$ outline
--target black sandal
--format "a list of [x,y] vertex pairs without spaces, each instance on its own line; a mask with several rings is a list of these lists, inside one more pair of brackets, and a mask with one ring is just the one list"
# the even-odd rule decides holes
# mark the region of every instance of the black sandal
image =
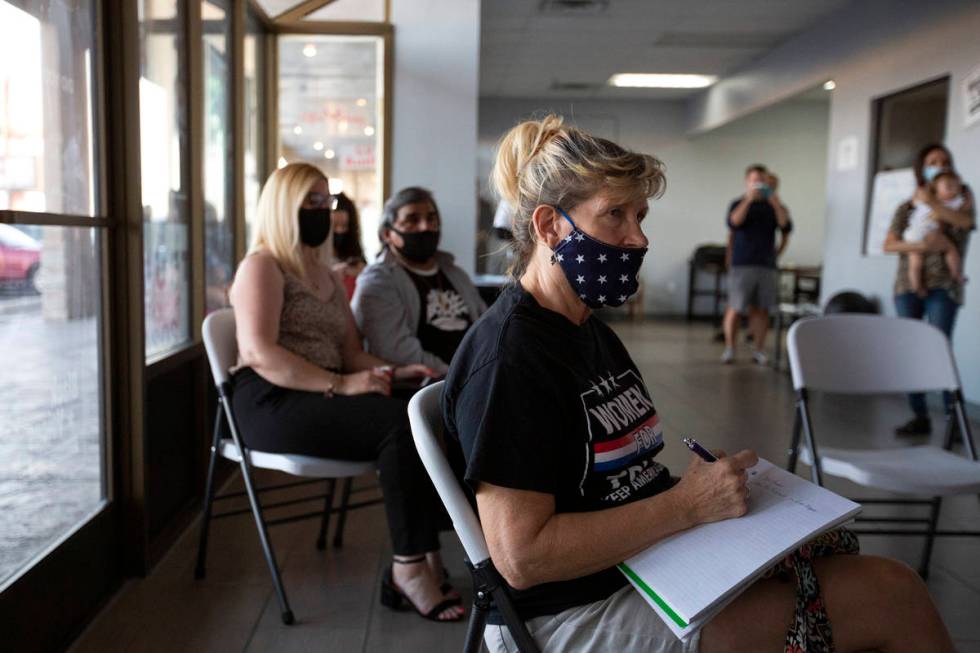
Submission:
[[[422,613],[415,605],[395,584],[393,580],[392,567],[390,566],[385,570],[382,580],[380,601],[384,606],[397,610],[406,609],[406,604],[424,618],[430,621],[451,623],[461,621],[465,616],[465,610],[456,617],[443,619],[438,617],[442,612],[453,607],[461,607],[461,600],[452,598],[444,600],[433,607],[426,613]],[[425,561],[425,555],[405,560],[394,560],[395,563],[404,564],[411,564]]]

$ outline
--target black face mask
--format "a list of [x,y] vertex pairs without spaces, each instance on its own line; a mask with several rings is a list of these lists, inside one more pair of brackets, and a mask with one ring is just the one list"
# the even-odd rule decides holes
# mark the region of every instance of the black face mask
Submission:
[[389,228],[403,238],[404,244],[402,248],[395,248],[401,256],[410,261],[417,263],[423,263],[431,259],[437,249],[440,236],[440,231],[403,232],[393,228]]
[[300,208],[298,213],[300,241],[305,245],[312,247],[318,247],[326,240],[329,234],[331,223],[330,208]]
[[351,243],[350,232],[334,232],[333,242],[334,248],[338,254],[346,252],[348,247]]

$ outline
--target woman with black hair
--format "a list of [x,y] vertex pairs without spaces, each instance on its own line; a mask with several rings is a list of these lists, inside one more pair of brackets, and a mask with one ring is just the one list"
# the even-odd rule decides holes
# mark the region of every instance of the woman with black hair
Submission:
[[466,272],[455,264],[452,254],[439,249],[442,221],[435,199],[429,189],[409,187],[399,191],[385,202],[379,236],[383,249],[376,262],[366,268],[361,276],[352,303],[355,319],[370,352],[400,365],[424,364],[442,377],[468,328],[486,310],[486,306]]
[[349,302],[352,298],[356,285],[357,278],[366,265],[360,238],[359,214],[355,205],[351,199],[342,192],[335,195],[331,215],[333,238],[333,249],[334,259],[333,270],[341,275]]
[[[942,173],[954,171],[952,155],[943,144],[929,144],[921,149],[917,157],[914,170],[918,186],[912,198],[897,208],[883,246],[884,251],[899,254],[898,272],[894,286],[894,298],[897,314],[903,317],[925,319],[951,337],[956,315],[963,301],[963,287],[958,276],[950,270],[942,249],[935,240],[906,241],[903,235],[917,206],[924,205],[928,206],[942,233],[957,250],[961,260],[965,254],[969,234],[975,227],[975,202],[971,189],[964,184],[962,192],[963,200],[959,208],[951,208],[937,198],[932,189],[931,182]],[[908,396],[913,418],[894,430],[898,436],[928,435],[932,430],[924,394],[917,393]],[[909,267],[909,254],[923,253],[922,276],[922,292],[917,293],[910,280]],[[944,396],[945,406],[949,409],[950,397]]]

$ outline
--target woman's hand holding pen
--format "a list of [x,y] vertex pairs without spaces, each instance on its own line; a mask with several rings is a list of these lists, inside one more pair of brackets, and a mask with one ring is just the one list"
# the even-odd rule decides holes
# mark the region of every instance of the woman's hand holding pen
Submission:
[[717,462],[706,462],[700,457],[692,454],[692,460],[680,481],[671,490],[679,500],[681,508],[689,514],[692,526],[740,516],[746,514],[748,493],[746,469],[755,465],[758,461],[757,455],[749,450],[743,450],[732,456],[725,456],[723,452],[717,451],[713,452],[718,458]]

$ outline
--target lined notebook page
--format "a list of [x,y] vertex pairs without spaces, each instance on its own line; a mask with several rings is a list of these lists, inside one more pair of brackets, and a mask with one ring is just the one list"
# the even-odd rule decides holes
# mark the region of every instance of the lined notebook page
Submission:
[[853,517],[861,510],[858,504],[760,459],[758,464],[749,470],[748,486],[750,490],[748,512],[743,517],[702,525],[663,540],[625,562],[623,571],[639,589],[637,578],[657,596],[653,597],[642,591],[649,602],[663,603],[658,612],[673,612],[685,622],[692,623],[721,600],[731,596],[733,589],[756,575],[808,539]]

